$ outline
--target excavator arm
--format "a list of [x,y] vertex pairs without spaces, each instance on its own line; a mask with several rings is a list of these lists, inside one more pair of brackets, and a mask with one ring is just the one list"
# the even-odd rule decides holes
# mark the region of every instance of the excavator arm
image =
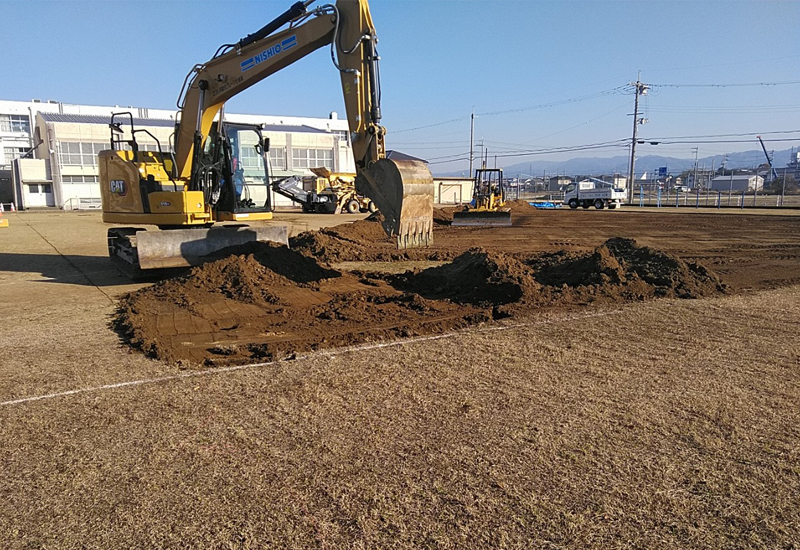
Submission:
[[377,39],[367,0],[342,0],[307,11],[310,1],[297,3],[272,22],[236,43],[222,46],[211,60],[195,67],[187,77],[179,102],[180,111],[175,140],[175,170],[178,177],[192,183],[196,176],[193,171],[198,164],[195,160],[211,130],[213,122],[226,101],[253,85],[322,47],[330,45],[333,62],[340,74],[357,175],[356,184],[358,191],[371,198],[383,214],[383,226],[388,235],[396,237],[398,248],[426,246],[432,242],[433,181],[427,166],[419,161],[395,161],[386,158],[385,129],[381,124],[379,59],[376,48]]

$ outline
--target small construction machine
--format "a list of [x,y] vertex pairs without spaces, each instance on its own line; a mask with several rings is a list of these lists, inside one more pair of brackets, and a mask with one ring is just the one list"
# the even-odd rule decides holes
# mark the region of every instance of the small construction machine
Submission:
[[[99,154],[100,180],[104,222],[134,226],[109,229],[109,256],[130,275],[147,269],[193,265],[214,251],[251,240],[275,240],[286,243],[286,228],[263,225],[243,226],[241,222],[269,220],[272,216],[267,155],[269,144],[257,126],[226,123],[221,113],[227,100],[323,46],[330,46],[333,64],[340,74],[356,169],[355,190],[370,199],[383,214],[383,227],[400,249],[425,246],[432,242],[433,180],[424,162],[386,159],[385,128],[381,126],[380,87],[376,34],[366,0],[341,0],[309,10],[312,0],[298,3],[256,32],[232,44],[223,44],[209,61],[195,66],[187,76],[179,97],[173,149],[161,145],[148,130],[134,127],[136,121],[129,112],[116,114],[111,121],[111,149]],[[144,150],[140,142],[156,143],[155,150]],[[146,231],[138,225],[157,226],[161,231]],[[237,226],[223,225],[219,222],[238,222]]]
[[272,186],[275,192],[290,199],[300,205],[306,213],[337,213],[344,212],[352,214],[360,212],[377,212],[377,207],[372,200],[359,194],[356,190],[355,184],[356,174],[346,173],[334,173],[323,167],[310,169],[316,176],[291,176],[273,182]]
[[462,211],[454,212],[452,226],[511,226],[511,216],[510,209],[504,208],[506,196],[502,169],[481,168],[476,170],[473,186],[473,194],[472,201]]

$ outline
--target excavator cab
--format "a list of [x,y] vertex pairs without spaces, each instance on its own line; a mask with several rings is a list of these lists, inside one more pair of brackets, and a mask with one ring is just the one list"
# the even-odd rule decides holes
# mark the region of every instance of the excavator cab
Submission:
[[[212,225],[216,222],[268,220],[272,217],[264,139],[258,126],[216,123],[195,159],[195,170],[188,181],[177,177],[173,152],[164,149],[158,140],[147,130],[134,128],[134,120],[130,112],[112,115],[111,128],[111,148],[99,154],[103,220],[108,223],[156,225],[161,231],[148,231],[139,227],[115,227],[108,230],[109,255],[120,270],[132,279],[144,278],[147,270],[188,267],[202,263],[204,257],[221,249],[254,241],[274,241],[288,245],[288,229],[284,226]],[[124,119],[129,120],[130,130],[125,126]]]
[[267,159],[269,140],[264,139],[259,126],[253,125],[216,122],[212,128],[197,164],[199,168],[193,176],[198,180],[194,185],[205,190],[207,195],[207,203],[213,205],[216,221],[233,221],[250,220],[259,215],[273,210],[270,193],[268,164]]

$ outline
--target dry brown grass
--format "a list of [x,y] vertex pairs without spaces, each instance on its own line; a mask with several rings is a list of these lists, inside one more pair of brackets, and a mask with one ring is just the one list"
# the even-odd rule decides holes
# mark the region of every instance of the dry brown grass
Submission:
[[[800,537],[800,348],[795,333],[800,321],[800,286],[714,299],[640,303],[609,315],[491,332],[469,331],[449,339],[404,344],[398,347],[285,362],[260,368],[0,407],[0,548],[494,548],[797,548]],[[127,290],[104,259],[104,228],[97,215],[17,214],[0,240],[0,400],[175,373],[176,368],[125,352],[107,326],[113,312],[112,298]],[[724,268],[723,278],[756,288],[797,284],[797,219],[727,215],[691,223],[688,216],[582,212],[541,215],[526,244],[560,247],[569,222],[584,235],[575,243],[591,248],[610,235],[647,233],[650,244]],[[734,218],[749,229],[741,234],[719,223]],[[637,217],[654,226],[630,225]]]
[[153,547],[256,548],[272,547],[589,548],[790,548],[800,537],[800,347],[782,335],[800,319],[800,289],[794,288],[713,300],[649,302],[594,317],[494,331],[469,331],[452,338],[378,350],[285,362],[261,368],[1,408],[0,457],[0,541],[11,548]]

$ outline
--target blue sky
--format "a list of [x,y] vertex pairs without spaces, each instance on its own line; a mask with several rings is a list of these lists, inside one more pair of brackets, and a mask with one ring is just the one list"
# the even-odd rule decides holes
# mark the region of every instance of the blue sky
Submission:
[[[640,137],[651,138],[690,136],[686,143],[641,146],[638,153],[689,158],[695,145],[703,156],[756,148],[758,143],[693,143],[701,135],[761,133],[770,138],[795,139],[767,144],[772,150],[800,146],[800,85],[693,87],[700,84],[750,84],[800,81],[800,2],[759,0],[721,1],[640,0],[636,1],[372,0],[371,8],[380,41],[384,121],[388,146],[431,160],[435,172],[467,168],[464,159],[469,148],[469,114],[476,112],[475,138],[493,154],[611,142],[631,137],[633,96],[625,87],[641,71],[642,81],[656,85],[640,104],[649,123],[640,127]],[[0,0],[0,18],[6,31],[0,34],[0,99],[54,99],[65,102],[173,108],[184,77],[193,64],[207,60],[219,45],[252,33],[290,5],[290,1],[179,0],[101,1]],[[323,117],[333,110],[344,113],[340,84],[325,48],[231,100],[229,111]],[[625,146],[534,156],[551,161],[576,156],[608,156],[626,154]],[[505,156],[499,163],[512,164],[528,159]],[[793,129],[793,134],[768,134]]]

